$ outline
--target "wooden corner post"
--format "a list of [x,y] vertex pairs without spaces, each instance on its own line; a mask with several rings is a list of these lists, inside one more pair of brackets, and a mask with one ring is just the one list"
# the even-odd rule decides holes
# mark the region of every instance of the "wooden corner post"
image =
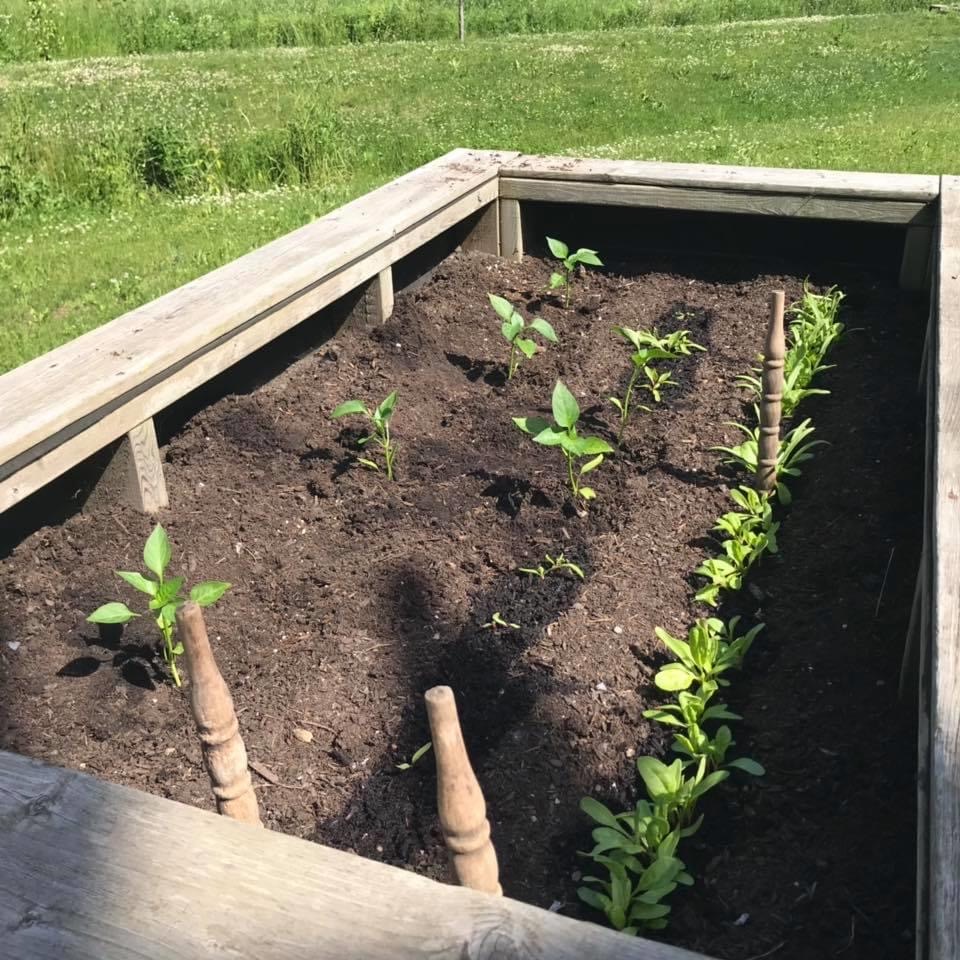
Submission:
[[770,315],[764,351],[761,394],[759,409],[760,427],[756,481],[757,490],[769,493],[775,489],[777,481],[777,463],[780,445],[780,425],[784,384],[785,351],[784,308],[785,295],[783,290],[776,290],[770,294]]
[[439,816],[444,836],[459,883],[463,886],[488,893],[503,894],[499,883],[496,853],[490,838],[490,825],[486,815],[486,805],[478,782],[468,757],[461,730],[453,690],[447,686],[438,686],[426,691],[425,698],[437,768],[437,789]]
[[201,609],[195,602],[187,601],[176,614],[178,638],[183,645],[189,673],[192,710],[202,744],[203,754],[220,814],[252,825],[261,826],[257,801],[249,772],[246,750],[239,732],[239,726],[230,692],[218,669],[212,653]]

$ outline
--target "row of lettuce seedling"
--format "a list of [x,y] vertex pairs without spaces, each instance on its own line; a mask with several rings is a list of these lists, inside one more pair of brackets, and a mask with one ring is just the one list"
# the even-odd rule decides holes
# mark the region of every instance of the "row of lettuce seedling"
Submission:
[[[616,814],[594,797],[583,797],[581,808],[597,825],[592,832],[594,847],[587,855],[603,876],[588,876],[578,892],[583,901],[603,912],[614,927],[628,933],[665,928],[671,907],[664,901],[680,885],[692,885],[693,879],[677,852],[681,841],[698,831],[704,816],[697,811],[700,799],[737,769],[754,776],[764,775],[764,768],[752,758],[730,756],[734,741],[730,722],[743,719],[714,698],[730,683],[725,673],[740,668],[763,623],[744,631],[737,616],[727,622],[710,616],[697,619],[683,641],[658,627],[655,633],[674,658],[655,675],[656,688],[675,695],[673,700],[645,712],[644,716],[672,729],[675,759],[669,764],[653,756],[640,756],[635,763],[646,793],[631,810]],[[776,553],[779,523],[773,519],[771,496],[744,484],[729,492],[735,508],[719,518],[713,529],[719,536],[722,555],[706,559],[694,572],[707,582],[696,592],[695,600],[717,608],[725,591],[739,591],[748,571],[767,553]],[[802,299],[790,307],[789,341],[784,367],[783,417],[790,418],[805,397],[829,392],[812,387],[813,378],[826,369],[825,356],[844,330],[837,318],[843,294],[835,288],[819,296],[805,285]],[[775,494],[782,505],[791,502],[786,480],[800,475],[799,465],[813,457],[812,423],[809,417],[787,432],[781,443],[776,468]],[[757,425],[731,424],[747,437],[739,446],[711,448],[725,454],[725,461],[756,477],[759,459],[759,411],[754,404]],[[750,391],[755,402],[761,398],[761,368],[737,378],[737,385]]]

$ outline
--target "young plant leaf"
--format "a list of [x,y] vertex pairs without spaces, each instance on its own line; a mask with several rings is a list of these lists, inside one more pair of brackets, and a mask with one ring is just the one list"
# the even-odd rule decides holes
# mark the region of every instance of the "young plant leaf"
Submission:
[[147,540],[143,552],[144,563],[147,569],[161,579],[166,568],[172,558],[172,550],[164,528],[158,523]]
[[530,327],[547,340],[554,343],[558,343],[558,338],[552,326],[546,321],[540,318],[535,318],[530,323]]
[[156,581],[150,579],[137,572],[121,571],[116,571],[118,576],[136,589],[152,597],[156,595],[159,585]]
[[200,607],[206,607],[215,603],[231,587],[231,583],[220,581],[205,581],[195,585],[190,592],[190,599],[197,603]]
[[563,260],[569,256],[569,248],[564,242],[547,236],[546,240],[551,253],[557,258]]
[[123,624],[140,615],[132,611],[122,602],[112,602],[100,606],[86,618],[87,622],[101,624]]
[[555,421],[561,427],[568,429],[574,426],[579,418],[580,410],[578,403],[573,395],[563,382],[558,380],[555,386],[552,396],[552,410]]
[[503,297],[488,293],[488,298],[491,305],[495,311],[504,321],[511,322],[517,314],[517,312],[511,303]]
[[338,405],[330,415],[334,419],[353,414],[359,414],[370,415],[364,403],[359,400],[350,400]]

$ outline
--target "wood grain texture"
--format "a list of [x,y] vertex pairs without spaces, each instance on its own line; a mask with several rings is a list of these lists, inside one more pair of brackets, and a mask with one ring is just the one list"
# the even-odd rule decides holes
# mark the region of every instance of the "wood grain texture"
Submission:
[[936,394],[935,439],[936,446],[932,498],[933,553],[931,679],[930,800],[930,856],[929,953],[931,960],[956,960],[960,955],[960,177],[943,177],[941,184],[937,290],[939,319],[935,348],[931,357]]
[[[415,236],[413,249],[496,198],[499,166],[513,155],[480,151],[456,150],[259,249],[0,377],[0,476],[9,476],[11,461],[131,391],[143,389],[178,366],[249,326],[283,313],[302,320],[330,300],[316,297],[318,288],[333,284],[342,293],[352,288],[341,279],[349,275],[354,286],[377,273],[411,248],[401,240]],[[457,204],[456,219],[445,216]]]
[[504,898],[437,883],[412,873],[222,817],[0,751],[0,955],[14,960],[273,960],[699,960],[699,955],[566,918]]
[[650,184],[516,178],[503,176],[500,183],[501,196],[520,200],[654,208],[820,219],[830,219],[899,224],[923,224],[932,222],[933,214],[928,204],[918,201],[895,199],[872,199],[852,195],[806,194],[792,195],[778,191],[772,192]]
[[468,757],[460,725],[453,690],[448,686],[436,686],[426,692],[425,699],[437,771],[437,792],[439,816],[445,840],[458,881],[462,886],[488,893],[503,894],[498,877],[498,866],[483,794]]
[[569,157],[523,155],[503,163],[501,175],[506,178],[530,178],[546,180],[564,180],[736,190],[821,196],[904,200],[931,203],[939,197],[940,179],[934,175],[900,174],[735,166],[619,160],[585,159]]
[[522,260],[524,253],[524,246],[520,203],[517,199],[501,198],[499,202],[500,208],[500,252],[502,256],[518,262]]
[[127,498],[135,508],[145,513],[154,514],[168,506],[168,497],[153,418],[148,418],[127,433],[127,442],[129,446],[127,488]]
[[[295,296],[243,321],[216,339],[207,339],[214,331],[196,323],[193,313],[180,321],[203,343],[192,354],[133,389],[117,395],[108,405],[88,413],[80,420],[46,436],[49,451],[35,458],[36,447],[0,465],[0,513],[146,419],[305,319],[367,281],[404,256],[497,198],[497,181],[494,173],[491,178],[410,228],[327,276],[321,276]],[[7,378],[21,378],[22,371],[45,359],[40,358],[0,378],[0,434],[6,422],[9,437],[16,433],[2,402],[17,389]],[[49,358],[117,324],[119,320],[44,356]],[[29,423],[25,420],[22,430],[35,432],[43,414],[42,409]],[[57,400],[47,411],[48,426],[52,429],[52,417],[65,407]],[[236,303],[236,298],[226,297],[227,302]]]
[[183,644],[190,682],[190,704],[201,742],[203,755],[219,813],[241,822],[257,826],[261,825],[257,801],[248,767],[247,753],[239,729],[239,724],[230,692],[216,664],[200,607],[189,600],[176,612],[177,640]]
[[759,423],[758,458],[756,478],[756,490],[771,494],[777,486],[777,465],[780,447],[780,428],[784,382],[785,351],[784,312],[785,293],[782,289],[770,294],[768,326],[765,341],[761,378],[761,395],[759,405]]
[[500,255],[500,233],[499,200],[495,200],[488,205],[480,215],[477,221],[463,241],[462,246],[463,250],[487,253],[494,255]]

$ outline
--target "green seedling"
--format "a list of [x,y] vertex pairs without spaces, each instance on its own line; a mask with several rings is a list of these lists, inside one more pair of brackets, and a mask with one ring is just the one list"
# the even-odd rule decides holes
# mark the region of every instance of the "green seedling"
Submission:
[[689,629],[687,641],[676,638],[660,627],[655,628],[656,635],[679,660],[666,665],[656,674],[654,681],[657,687],[668,692],[687,690],[694,684],[701,686],[714,682],[721,686],[728,686],[729,682],[721,675],[731,669],[738,668],[757,635],[763,628],[764,624],[758,624],[742,636],[735,635],[740,617],[734,617],[726,624],[718,618],[701,618]]
[[[184,583],[184,577],[165,578],[165,573],[172,558],[172,550],[164,528],[158,523],[144,545],[143,560],[148,572],[154,574],[155,579],[137,572],[116,571],[117,576],[136,589],[150,597],[148,607],[160,631],[162,643],[161,652],[175,685],[180,688],[181,680],[176,663],[178,657],[184,653],[182,642],[173,643],[177,609],[189,599],[181,594]],[[141,615],[131,610],[122,602],[112,602],[100,606],[86,618],[88,622],[99,624],[124,624]],[[188,597],[202,607],[212,606],[232,585],[222,581],[205,581],[194,585]]]
[[586,579],[584,573],[580,566],[566,559],[563,552],[556,557],[546,554],[543,563],[534,568],[519,568],[519,572],[539,577],[542,581],[548,575],[554,573],[560,573],[567,570],[582,580]]
[[551,253],[561,261],[561,272],[555,272],[551,274],[549,286],[551,290],[564,289],[564,306],[569,308],[571,300],[572,283],[575,272],[578,265],[604,266],[598,256],[597,251],[585,248],[580,248],[572,254],[566,243],[547,236],[547,243]]
[[[618,411],[620,422],[618,433],[618,443],[622,440],[623,433],[629,420],[634,389],[642,374],[647,381],[640,384],[640,388],[646,390],[657,404],[662,401],[662,391],[667,385],[676,385],[668,372],[662,372],[652,365],[655,360],[675,360],[688,355],[694,350],[705,350],[702,346],[692,342],[686,330],[677,331],[665,337],[659,337],[655,331],[636,330],[623,326],[617,326],[612,329],[632,346],[634,351],[630,357],[632,369],[623,398],[609,397],[610,401]],[[648,407],[640,406],[642,410],[649,411]]]
[[692,885],[693,879],[686,871],[684,863],[675,855],[679,837],[675,831],[662,841],[649,865],[645,866],[634,857],[628,856],[625,861],[603,854],[590,855],[595,863],[606,867],[610,879],[586,876],[584,882],[596,884],[599,889],[583,886],[578,889],[578,896],[587,904],[604,913],[613,927],[629,935],[636,935],[640,929],[655,930],[665,928],[671,907],[662,902],[679,884]]
[[432,746],[432,741],[428,741],[414,752],[409,762],[403,762],[395,765],[396,769],[403,771],[411,769],[425,754],[431,750]]
[[669,765],[652,756],[645,756],[637,759],[637,769],[646,787],[648,795],[654,806],[683,837],[698,829],[703,818],[694,819],[696,803],[704,794],[729,776],[726,770],[709,771],[706,758],[701,758],[694,773],[685,777],[683,761],[679,758]]
[[702,758],[706,758],[708,769],[712,770],[736,768],[753,776],[762,776],[765,772],[763,767],[757,761],[744,757],[727,760],[727,752],[735,743],[730,728],[726,725],[720,726],[712,738],[699,724],[690,724],[684,732],[675,734],[672,750],[688,758],[683,761],[684,768],[700,763]]
[[[832,367],[823,363],[828,351],[844,330],[844,325],[836,320],[843,294],[834,287],[822,295],[812,293],[806,283],[802,299],[788,308],[794,318],[789,327],[789,346],[785,354],[782,415],[787,418],[792,415],[801,401],[810,396],[829,394],[828,390],[811,388],[810,384],[816,375]],[[739,376],[735,383],[751,392],[758,401],[762,393],[761,370],[758,366],[751,374]]]
[[482,629],[508,628],[516,630],[520,630],[520,624],[506,621],[499,612],[494,612],[490,620],[482,625]]
[[558,343],[558,339],[554,330],[548,322],[538,317],[526,324],[523,318],[505,298],[488,293],[489,300],[494,310],[502,320],[501,333],[510,345],[510,352],[508,364],[508,380],[512,379],[524,357],[530,359],[537,351],[537,345],[534,340],[522,335],[528,327],[549,342]]
[[[394,478],[394,465],[397,448],[396,443],[392,440],[390,430],[390,421],[395,410],[397,398],[397,391],[392,391],[373,412],[360,400],[346,401],[335,408],[331,415],[332,420],[351,415],[363,415],[369,422],[373,432],[357,441],[361,447],[372,441],[380,447],[383,455],[386,476],[391,482]],[[366,468],[379,471],[380,467],[376,462],[368,458],[358,457],[358,462]]]
[[660,707],[644,711],[644,717],[654,720],[664,725],[688,729],[693,726],[701,726],[713,720],[738,720],[742,718],[728,709],[727,704],[708,705],[720,686],[716,681],[708,681],[699,685],[696,694],[684,689],[677,693],[677,702],[666,704]]
[[[808,418],[789,431],[780,443],[776,468],[776,490],[778,499],[785,505],[791,503],[792,495],[782,478],[799,476],[802,472],[798,465],[813,458],[812,448],[827,443],[822,440],[806,441],[815,429]],[[747,439],[742,443],[734,447],[716,446],[709,449],[728,454],[723,463],[738,465],[755,476],[758,469],[760,427],[751,428],[739,423],[731,422],[727,424],[743,432]]]
[[[613,446],[598,437],[579,436],[576,427],[580,414],[580,408],[572,393],[561,381],[557,381],[552,396],[552,409],[555,425],[541,417],[514,417],[513,421],[519,429],[532,437],[534,441],[543,445],[560,447],[566,461],[569,485],[575,499],[586,501],[595,500],[596,494],[592,488],[581,484],[582,478],[602,464],[605,454],[614,452]],[[591,458],[575,471],[575,461],[585,457]]]
[[708,558],[695,569],[695,574],[708,578],[708,583],[696,592],[695,599],[699,602],[703,602],[713,607],[718,607],[721,590],[736,592],[742,588],[743,580],[743,568],[725,557]]

